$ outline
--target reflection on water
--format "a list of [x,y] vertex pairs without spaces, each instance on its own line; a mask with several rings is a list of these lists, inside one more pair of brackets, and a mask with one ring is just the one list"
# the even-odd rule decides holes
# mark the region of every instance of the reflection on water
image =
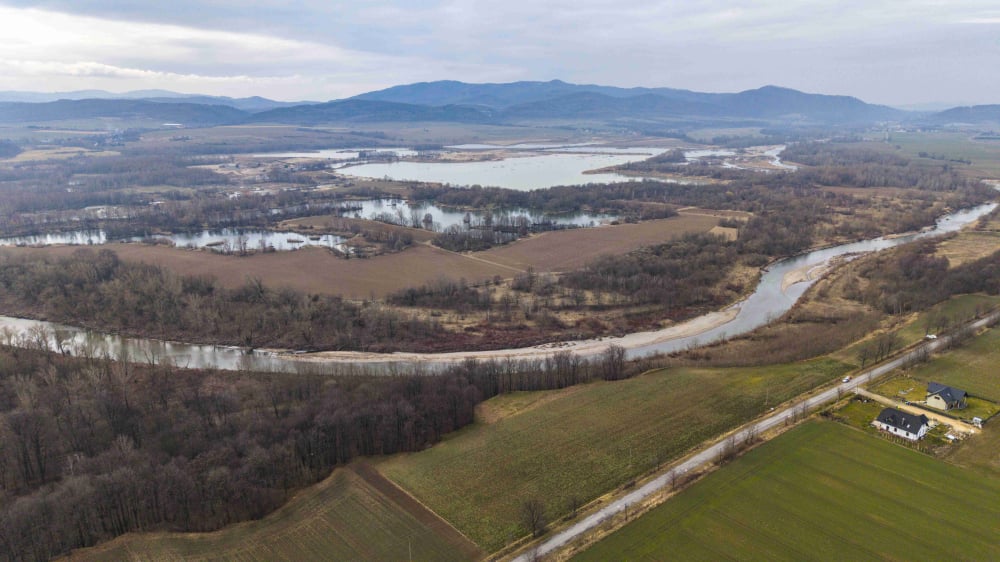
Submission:
[[613,183],[641,179],[612,173],[585,174],[586,171],[621,165],[647,159],[649,155],[641,153],[621,154],[566,153],[553,153],[541,155],[510,158],[499,160],[464,162],[413,162],[407,161],[366,164],[342,168],[337,172],[347,176],[379,179],[386,178],[396,180],[429,182],[464,186],[477,185],[506,188],[524,191],[563,185],[576,185],[592,183]]
[[[481,222],[489,214],[497,222],[504,218],[513,222],[522,217],[535,224],[551,223],[570,226],[593,226],[613,220],[616,216],[582,212],[552,214],[526,209],[505,209],[486,212],[476,211],[467,212],[439,207],[433,204],[417,202],[410,203],[401,199],[374,199],[357,201],[346,201],[330,211],[344,216],[383,221],[410,227],[441,231],[453,226],[462,226],[468,222]],[[256,251],[286,251],[308,246],[318,246],[341,249],[345,238],[329,234],[271,231],[267,230],[231,228],[208,230],[193,233],[159,234],[149,237],[171,241],[176,247],[191,248],[209,248],[217,251],[236,252],[241,250]],[[93,245],[113,242],[104,230],[83,230],[70,232],[0,238],[0,246]],[[146,237],[128,237],[120,240],[128,242],[142,242]]]
[[376,199],[363,201],[352,201],[347,204],[351,209],[346,215],[359,218],[379,220],[417,228],[425,228],[441,231],[453,226],[463,226],[468,218],[471,222],[481,222],[489,213],[497,223],[500,219],[509,219],[512,224],[521,216],[534,224],[551,223],[584,227],[593,226],[615,219],[615,216],[581,212],[573,213],[549,214],[527,209],[513,209],[495,210],[491,212],[473,211],[467,212],[440,207],[432,204],[420,202],[409,202],[399,199]]
[[[217,229],[198,232],[163,235],[157,234],[148,238],[168,240],[178,247],[199,248],[209,248],[217,251],[236,252],[242,250],[251,251],[255,250],[280,251],[294,250],[306,246],[320,246],[334,248],[340,248],[345,239],[334,235],[324,235],[242,229]],[[101,244],[111,241],[104,231],[81,231],[30,236],[0,238],[0,246],[86,245]],[[123,240],[130,242],[144,241],[147,237],[130,237]]]

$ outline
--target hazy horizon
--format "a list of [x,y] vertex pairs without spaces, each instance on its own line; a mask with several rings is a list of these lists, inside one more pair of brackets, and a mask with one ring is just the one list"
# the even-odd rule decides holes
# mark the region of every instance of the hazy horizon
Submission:
[[901,107],[996,104],[1000,75],[987,69],[1000,67],[1000,9],[992,2],[969,0],[945,3],[928,0],[882,1],[734,2],[725,1],[624,3],[601,0],[533,2],[431,1],[415,7],[399,2],[352,3],[307,1],[290,7],[276,0],[265,0],[248,5],[226,1],[125,4],[107,0],[46,0],[35,2],[0,0],[0,27],[6,40],[0,47],[0,91],[64,92],[94,89],[118,93],[147,89],[236,97],[258,96],[287,101],[339,99],[396,85],[448,79],[472,83],[563,80],[574,83],[632,87],[667,87],[709,92],[736,92],[771,84],[807,92],[855,96],[867,102]]

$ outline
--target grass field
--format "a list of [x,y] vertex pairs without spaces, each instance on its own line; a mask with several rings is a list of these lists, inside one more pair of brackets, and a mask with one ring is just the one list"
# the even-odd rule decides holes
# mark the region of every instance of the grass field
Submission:
[[967,343],[966,346],[935,357],[932,361],[913,368],[910,374],[914,379],[926,381],[930,380],[965,390],[971,395],[981,397],[991,401],[1000,403],[1000,352],[1000,329],[993,328]]
[[945,458],[952,463],[978,472],[993,478],[1000,478],[1000,424],[996,419],[985,425],[980,433],[971,439],[967,439],[960,443],[950,451],[945,454]]
[[116,156],[120,154],[119,152],[109,151],[102,151],[79,147],[53,147],[51,148],[41,148],[24,151],[8,161],[19,163],[73,158],[81,156]]
[[128,560],[166,561],[171,560],[305,561],[313,560],[467,560],[478,555],[472,543],[463,543],[441,536],[426,519],[403,509],[379,489],[349,469],[338,469],[325,481],[302,492],[276,512],[259,521],[234,525],[214,533],[159,533],[126,535],[103,545],[74,552],[68,559],[81,561]]
[[[916,157],[922,152],[954,159],[964,159],[972,161],[972,165],[955,164],[958,170],[966,169],[978,175],[996,177],[1000,176],[1000,141],[990,140],[975,140],[970,133],[934,132],[936,133],[892,133],[891,144],[899,146],[907,156]],[[931,162],[942,162],[936,159]]]
[[810,422],[766,444],[724,468],[585,551],[576,560],[885,560],[995,560],[1000,558],[1000,503],[1000,479],[984,477],[832,422]]
[[484,404],[480,421],[425,451],[388,458],[377,465],[380,471],[463,532],[486,551],[494,551],[525,533],[518,514],[525,500],[537,498],[543,501],[551,518],[565,515],[570,498],[588,501],[626,483],[641,474],[760,413],[768,407],[842,375],[848,366],[831,360],[816,360],[808,362],[759,368],[721,369],[676,369],[655,371],[620,382],[598,382],[556,391],[499,396]]
[[[919,379],[907,373],[890,378],[871,388],[871,391],[890,398],[894,398],[905,401],[920,402],[924,401],[926,397],[927,382],[941,382],[935,379],[931,381]],[[967,398],[967,407],[959,410],[953,410],[940,413],[961,419],[969,419],[973,417],[979,417],[983,419],[988,419],[1000,411],[1000,405],[982,398],[971,396]],[[930,411],[938,411],[931,408]]]
[[950,267],[955,267],[990,256],[1000,250],[1000,232],[964,231],[954,238],[942,242],[938,247],[936,255],[948,258]]
[[[936,332],[941,319],[947,326],[973,318],[977,312],[986,311],[1000,304],[1000,297],[980,294],[968,294],[955,297],[937,304],[925,311],[912,315],[904,325],[891,331],[900,339],[897,348],[905,347],[923,340],[926,334]],[[831,354],[842,361],[859,366],[858,353],[862,347],[872,345],[872,340],[863,340]]]

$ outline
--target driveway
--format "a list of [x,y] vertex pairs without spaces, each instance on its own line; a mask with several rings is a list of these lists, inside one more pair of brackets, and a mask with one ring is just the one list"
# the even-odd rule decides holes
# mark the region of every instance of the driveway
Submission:
[[869,391],[858,387],[855,392],[859,395],[869,398],[883,404],[911,414],[923,415],[942,424],[950,426],[955,430],[973,434],[979,432],[979,429],[969,424],[934,411],[926,409],[913,405],[908,405],[901,402]]

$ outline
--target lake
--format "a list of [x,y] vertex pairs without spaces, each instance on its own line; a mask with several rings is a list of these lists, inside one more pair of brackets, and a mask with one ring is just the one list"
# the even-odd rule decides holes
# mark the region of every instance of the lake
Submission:
[[641,179],[612,173],[584,174],[587,171],[644,160],[652,155],[647,153],[580,153],[561,152],[532,156],[513,157],[500,160],[465,162],[416,162],[406,161],[365,164],[340,168],[337,173],[347,176],[374,179],[388,178],[393,180],[429,182],[463,186],[479,185],[505,188],[525,191],[563,185],[573,185],[593,183],[613,183]]

